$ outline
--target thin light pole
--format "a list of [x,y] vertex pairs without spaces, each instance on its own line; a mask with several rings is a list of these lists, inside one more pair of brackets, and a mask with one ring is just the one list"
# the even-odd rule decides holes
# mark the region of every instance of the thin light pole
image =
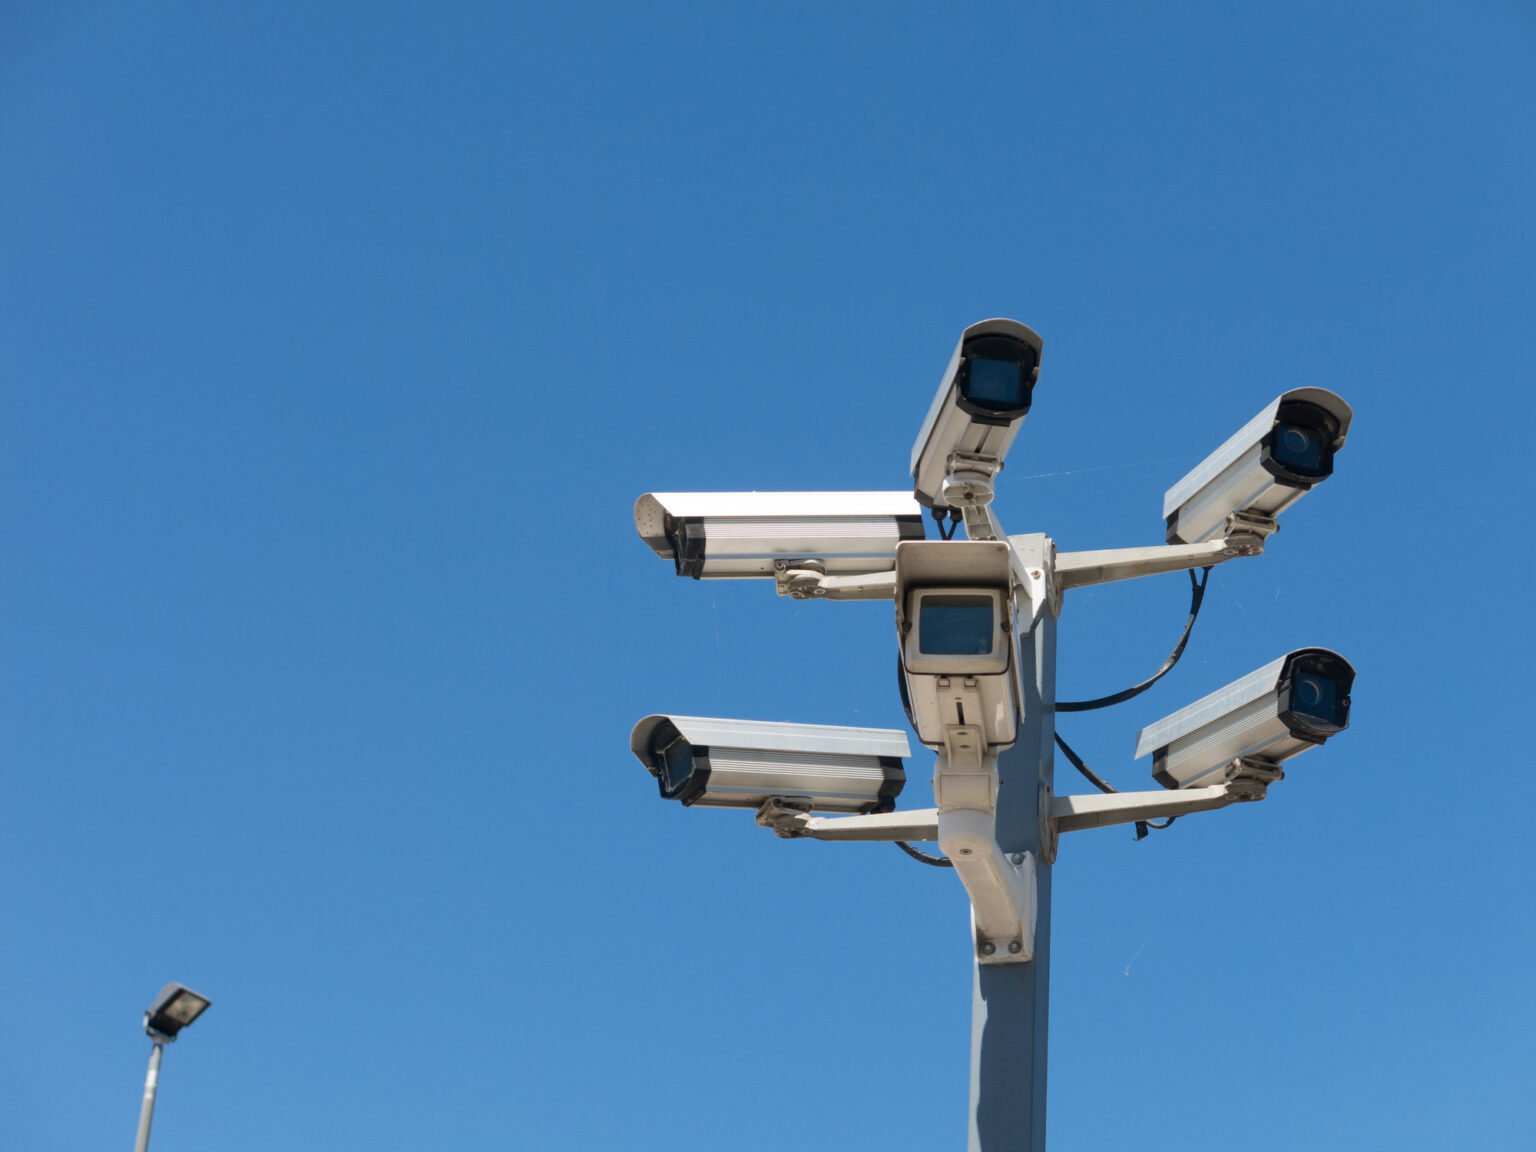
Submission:
[[143,1017],[145,1034],[151,1039],[153,1047],[148,1070],[135,1148],[135,1152],[147,1151],[164,1045],[175,1040],[182,1030],[198,1019],[212,1003],[208,998],[179,983],[171,982],[162,988]]
[[[1018,741],[998,757],[999,791],[996,826],[998,841],[1005,852],[1031,852],[1036,860],[1037,906],[1033,961],[1020,964],[974,966],[969,1152],[1045,1152],[1052,855],[1054,846],[1041,841],[1048,822],[1041,819],[1041,801],[1053,786],[1056,634],[1056,613],[1048,595],[1041,605],[1020,599],[1018,616],[1023,630],[1015,646],[1021,684],[1022,709]],[[1036,590],[1054,588],[1054,543],[1045,535],[1011,536],[1013,550]]]
[[154,1040],[145,1085],[135,1147],[135,1152],[147,1152],[164,1046],[164,1041]]

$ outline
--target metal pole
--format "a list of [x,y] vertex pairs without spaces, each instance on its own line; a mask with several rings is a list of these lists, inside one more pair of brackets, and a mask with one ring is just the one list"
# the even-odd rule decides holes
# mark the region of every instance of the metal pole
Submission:
[[[1050,844],[1043,844],[1042,798],[1053,785],[1056,614],[1048,592],[1041,603],[1019,599],[1021,634],[1016,645],[1022,692],[1022,709],[1018,742],[998,758],[1000,784],[996,826],[999,845],[1007,852],[1031,852],[1035,855],[1038,909],[1033,960],[1025,964],[976,965],[974,977],[969,1152],[1045,1152],[1051,889]],[[1015,555],[1037,591],[1054,587],[1054,543],[1043,534],[1010,537]]]
[[135,1152],[147,1152],[149,1140],[164,1044],[158,1040],[154,1042],[148,1068],[135,1147]]

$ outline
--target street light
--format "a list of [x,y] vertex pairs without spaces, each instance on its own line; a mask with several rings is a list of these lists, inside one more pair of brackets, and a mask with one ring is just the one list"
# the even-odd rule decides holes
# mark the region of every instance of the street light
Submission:
[[143,1017],[144,1028],[153,1045],[146,1081],[135,1147],[135,1152],[147,1152],[164,1044],[174,1042],[181,1030],[196,1020],[212,1004],[209,999],[182,985],[172,982],[162,988]]

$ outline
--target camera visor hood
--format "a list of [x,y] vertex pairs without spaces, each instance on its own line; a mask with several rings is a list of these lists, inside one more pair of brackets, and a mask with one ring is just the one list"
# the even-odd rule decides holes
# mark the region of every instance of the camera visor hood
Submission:
[[974,336],[963,343],[961,363],[956,374],[957,401],[959,408],[980,423],[1007,425],[1027,415],[1031,408],[1033,387],[1038,380],[1042,343],[1003,333],[987,333]]
[[1276,413],[1274,425],[1262,440],[1261,466],[1280,483],[1305,490],[1332,475],[1335,445],[1340,441],[1340,422],[1321,405],[1302,400],[1281,403]]
[[1342,656],[1325,649],[1306,649],[1290,654],[1282,671],[1277,689],[1282,703],[1280,718],[1295,738],[1321,744],[1329,737],[1347,728],[1351,701],[1350,694],[1356,671]]

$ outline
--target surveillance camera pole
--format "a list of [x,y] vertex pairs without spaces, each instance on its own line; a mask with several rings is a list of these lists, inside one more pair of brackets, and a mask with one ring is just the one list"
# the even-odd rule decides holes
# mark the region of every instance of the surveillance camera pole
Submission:
[[[1054,797],[1056,623],[1062,594],[1071,589],[1213,565],[1261,554],[1281,512],[1329,473],[1351,419],[1350,407],[1330,391],[1308,388],[1285,392],[1164,496],[1169,544],[1062,554],[1044,534],[1008,536],[1013,602],[1017,724],[1007,728],[1015,743],[993,756],[982,728],[965,719],[979,682],[955,671],[959,685],[946,683],[956,719],[924,732],[908,700],[908,715],[925,743],[938,752],[933,810],[818,816],[804,796],[767,796],[756,821],[782,838],[864,841],[938,841],[971,898],[974,960],[969,1152],[1045,1152],[1052,867],[1059,833],[1211,810],[1263,799],[1268,783],[1281,778],[1280,759],[1236,752],[1217,785],[1121,793],[1096,780],[1104,795]],[[1014,321],[989,319],[964,331],[917,439],[911,460],[915,499],[931,508],[946,542],[960,519],[969,542],[1002,541],[1004,531],[991,510],[995,478],[1028,407],[1042,349],[1038,335]],[[891,555],[868,556],[875,571],[828,571],[825,561],[798,548],[770,556],[777,592],[794,599],[896,599],[898,628],[906,634],[903,584],[914,568],[931,564],[926,547],[898,528]],[[676,561],[678,575],[701,575],[686,568],[672,521],[688,501],[706,520],[719,495],[651,495],[636,503],[636,528],[659,554]],[[1129,698],[1154,683],[1179,659],[1200,602],[1196,597],[1180,644],[1156,676],[1125,693],[1078,705],[1092,708]],[[795,514],[820,525],[838,519],[815,509],[823,493]],[[713,575],[768,575],[757,555],[754,569]],[[1297,439],[1284,452],[1274,447],[1281,434]],[[957,552],[954,577],[969,574]],[[1001,572],[982,583],[998,589]],[[950,795],[949,783],[972,785]],[[1338,691],[1347,710],[1347,683]]]
[[146,1080],[134,1152],[147,1152],[148,1148],[163,1051],[166,1040],[151,1034],[153,1045]]
[[1026,963],[998,965],[976,963],[974,970],[969,1152],[1043,1152],[1045,1144],[1052,845],[1049,804],[1053,784],[1056,630],[1057,605],[1053,590],[1055,553],[1053,541],[1041,534],[1009,537],[1021,582],[1015,595],[1020,634],[1016,648],[1022,705],[1018,741],[998,758],[999,787],[996,824],[999,845],[1008,853],[1032,853],[1036,861],[1037,909],[1033,959]]

